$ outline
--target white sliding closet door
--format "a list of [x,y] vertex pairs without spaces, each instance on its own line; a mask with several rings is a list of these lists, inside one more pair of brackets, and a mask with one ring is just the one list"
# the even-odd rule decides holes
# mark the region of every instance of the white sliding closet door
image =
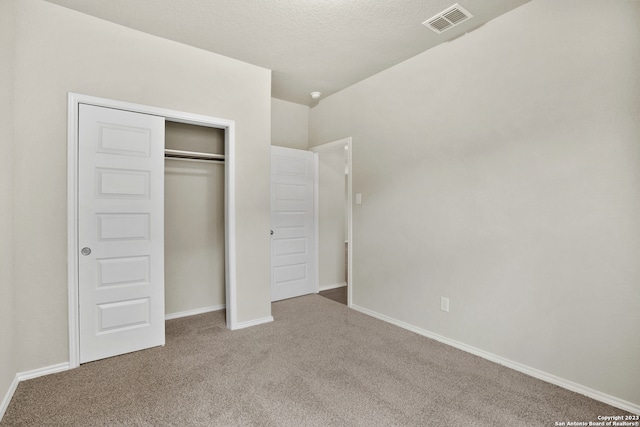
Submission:
[[78,241],[81,252],[79,256],[79,290],[80,364],[95,360],[165,344],[164,323],[164,118],[150,115],[80,104],[79,111]]

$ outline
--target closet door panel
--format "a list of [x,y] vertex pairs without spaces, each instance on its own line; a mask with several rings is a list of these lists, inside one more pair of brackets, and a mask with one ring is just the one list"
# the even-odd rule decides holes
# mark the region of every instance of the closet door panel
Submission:
[[79,114],[79,209],[78,226],[79,246],[82,250],[79,259],[79,292],[80,362],[83,363],[164,344],[164,118],[125,111],[81,104]]

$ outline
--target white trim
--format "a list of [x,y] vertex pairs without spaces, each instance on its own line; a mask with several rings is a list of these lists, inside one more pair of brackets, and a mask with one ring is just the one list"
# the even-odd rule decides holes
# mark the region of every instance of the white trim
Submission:
[[321,287],[319,291],[324,291],[329,290],[336,289],[347,286],[347,283],[345,282],[340,282],[342,283],[337,283],[329,285],[325,285]]
[[69,93],[68,97],[67,156],[67,214],[68,218],[67,225],[67,249],[68,305],[68,329],[69,351],[69,362],[71,367],[79,366],[79,316],[78,253],[78,182],[77,178],[78,172],[78,107],[79,101],[74,94]]
[[275,321],[274,320],[273,316],[268,316],[263,318],[255,319],[250,321],[242,322],[238,322],[235,324],[235,328],[233,328],[233,330],[237,330],[251,327],[271,322]]
[[47,375],[65,371],[70,369],[70,365],[67,361],[59,364],[53,365],[47,367],[35,369],[30,371],[16,373],[16,374],[0,405],[0,421],[1,421],[5,413],[20,382],[39,377]]
[[78,107],[80,103],[160,116],[170,121],[225,129],[225,256],[226,276],[225,280],[226,298],[226,320],[228,329],[236,329],[237,318],[236,279],[235,186],[235,121],[143,105],[68,92],[68,130],[67,153],[68,173],[67,177],[68,213],[67,227],[68,231],[68,300],[69,344],[69,367],[74,368],[79,366],[78,282],[78,200],[77,196],[78,186]]
[[345,138],[347,149],[347,164],[348,168],[347,185],[347,220],[348,228],[347,261],[347,282],[348,286],[347,293],[347,306],[351,307],[353,302],[352,295],[354,286],[353,275],[353,249],[354,245],[353,232],[353,153],[352,137]]
[[165,314],[165,320],[169,320],[186,317],[217,311],[225,309],[226,305],[224,303],[220,305],[212,306],[195,309],[167,314]]
[[314,213],[314,234],[315,256],[315,272],[314,276],[315,285],[314,283],[316,293],[320,292],[320,275],[319,271],[320,267],[319,256],[319,157],[318,153],[314,153],[314,209],[313,207]]
[[352,305],[351,308],[362,313],[402,328],[461,350],[541,380],[558,386],[635,414],[640,414],[640,405],[616,397],[537,369],[502,357],[451,339],[382,314],[376,312],[357,305]]
[[0,421],[1,421],[10,403],[19,383],[18,375],[16,374],[0,405]]
[[226,128],[225,137],[225,209],[225,255],[225,285],[226,311],[226,322],[229,329],[234,330],[237,322],[236,256],[236,214],[235,195],[236,191],[235,184],[235,122],[231,121],[230,125]]
[[[347,267],[347,283],[352,285],[348,286],[347,295],[347,306],[352,308],[353,274],[353,217],[352,210],[353,199],[352,201],[353,187],[352,138],[349,137],[312,147],[308,150],[317,154],[318,153],[337,149],[347,147],[347,165],[348,169],[347,182],[347,217],[348,231],[347,235],[348,243],[347,256],[348,260]],[[316,227],[315,244],[317,269],[319,270],[319,240],[318,221],[316,221]],[[317,185],[319,188],[319,174],[317,180]],[[316,174],[320,170],[317,167]],[[317,201],[316,206],[320,205]],[[316,194],[320,193],[317,190]]]
[[65,371],[70,369],[70,365],[68,362],[64,362],[58,364],[36,369],[24,372],[17,373],[16,376],[19,382],[32,379],[43,376],[57,373]]

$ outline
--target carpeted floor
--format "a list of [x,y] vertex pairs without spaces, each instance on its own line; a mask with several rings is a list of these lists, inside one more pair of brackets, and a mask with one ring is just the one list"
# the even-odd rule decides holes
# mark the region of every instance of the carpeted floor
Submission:
[[272,304],[276,322],[233,332],[226,330],[223,311],[168,321],[166,346],[86,364],[77,369],[27,381],[20,384],[1,424],[5,426],[241,426],[553,426],[556,421],[596,421],[598,415],[625,414],[622,411],[369,317],[317,295],[311,295]]

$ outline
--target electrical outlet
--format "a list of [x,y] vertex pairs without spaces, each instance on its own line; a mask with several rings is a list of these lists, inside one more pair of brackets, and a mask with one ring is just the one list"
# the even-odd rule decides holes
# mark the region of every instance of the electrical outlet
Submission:
[[440,307],[441,311],[448,312],[449,312],[449,298],[445,297],[441,297],[440,303]]

